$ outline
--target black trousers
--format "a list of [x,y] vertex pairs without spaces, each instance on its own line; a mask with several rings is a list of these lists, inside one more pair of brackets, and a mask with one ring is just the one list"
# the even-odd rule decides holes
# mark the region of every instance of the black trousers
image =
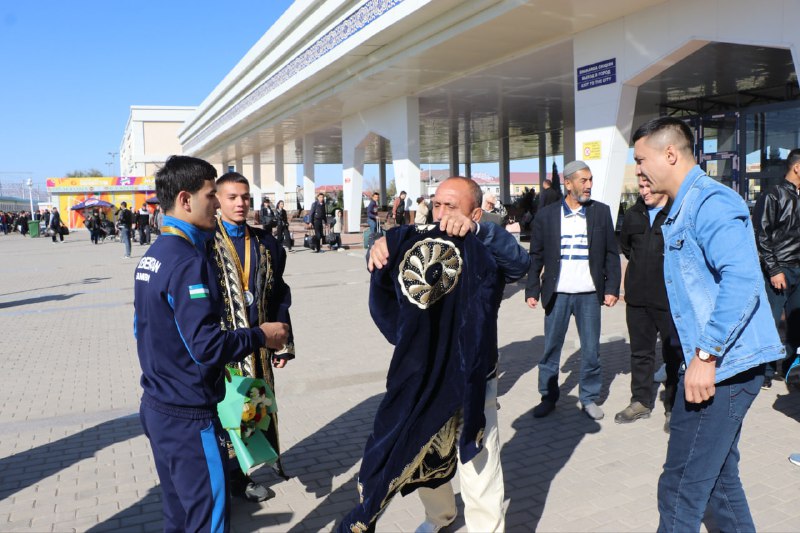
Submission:
[[786,278],[787,288],[779,292],[772,287],[769,277],[765,279],[766,291],[777,329],[780,325],[781,319],[784,312],[786,320],[785,337],[786,356],[783,361],[768,362],[765,377],[772,379],[777,371],[784,375],[796,358],[800,342],[800,268],[790,268],[784,267],[783,272]]
[[323,238],[323,219],[314,219],[313,224],[315,234],[313,243],[313,247],[315,251],[320,251]]
[[654,308],[626,305],[626,320],[629,333],[631,350],[631,384],[632,402],[637,401],[649,408],[653,409],[653,376],[657,368],[655,351],[658,333],[661,337],[662,357],[666,366],[667,378],[665,385],[665,412],[670,412],[674,404],[682,355],[679,351],[671,346],[670,338],[672,330],[670,311],[659,310]]

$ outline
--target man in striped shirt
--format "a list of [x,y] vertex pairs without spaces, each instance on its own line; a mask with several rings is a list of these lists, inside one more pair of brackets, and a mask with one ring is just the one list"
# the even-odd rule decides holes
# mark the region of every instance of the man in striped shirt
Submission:
[[579,399],[583,409],[589,417],[596,420],[603,419],[604,413],[597,403],[601,391],[602,377],[598,354],[601,319],[601,305],[614,306],[618,300],[620,281],[620,260],[609,206],[591,199],[593,176],[587,164],[581,161],[574,161],[564,167],[564,176],[567,195],[561,201],[542,208],[535,219],[531,239],[531,264],[525,294],[527,305],[534,310],[540,301],[545,310],[545,349],[539,364],[539,390],[543,401],[533,409],[534,417],[539,418],[549,415],[555,408],[559,395],[558,376],[561,352],[570,317],[574,315],[581,345],[581,365]]

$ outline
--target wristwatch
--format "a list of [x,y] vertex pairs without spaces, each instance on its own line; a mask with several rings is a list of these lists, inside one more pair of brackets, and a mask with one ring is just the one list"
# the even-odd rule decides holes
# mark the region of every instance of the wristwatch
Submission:
[[715,362],[717,358],[713,355],[699,348],[696,349],[696,354],[699,359],[704,362]]

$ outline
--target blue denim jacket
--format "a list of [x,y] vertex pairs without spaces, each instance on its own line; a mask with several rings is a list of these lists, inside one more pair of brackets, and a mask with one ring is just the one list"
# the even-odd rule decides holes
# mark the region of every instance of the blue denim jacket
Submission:
[[689,172],[681,186],[663,227],[664,245],[664,276],[672,314],[687,366],[695,355],[695,349],[699,348],[717,357],[716,382],[722,381],[760,364],[784,358],[785,349],[780,341],[767,299],[755,244],[753,229],[746,204],[736,192],[708,177],[698,165]]

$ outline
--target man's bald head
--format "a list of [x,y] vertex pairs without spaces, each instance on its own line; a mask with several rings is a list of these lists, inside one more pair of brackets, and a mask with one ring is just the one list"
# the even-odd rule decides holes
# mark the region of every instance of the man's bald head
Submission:
[[481,206],[483,202],[483,193],[478,184],[472,179],[460,176],[452,176],[444,180],[437,189],[437,195],[439,194],[439,190],[444,186],[447,188],[454,187],[461,189],[468,195],[467,201],[471,200],[473,204],[468,206],[470,210]]
[[437,188],[433,204],[434,210],[434,220],[441,220],[445,214],[456,212],[469,217],[476,221],[480,219],[483,194],[477,183],[471,179],[459,176],[446,178]]

